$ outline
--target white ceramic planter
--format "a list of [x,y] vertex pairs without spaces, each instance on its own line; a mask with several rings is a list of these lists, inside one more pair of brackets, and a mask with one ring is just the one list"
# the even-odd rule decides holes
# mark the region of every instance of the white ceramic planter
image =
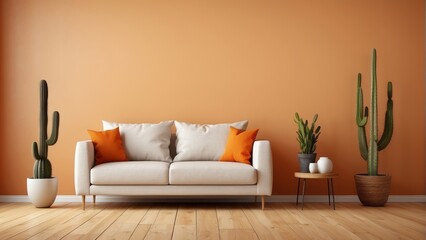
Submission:
[[309,165],[309,169],[310,173],[318,173],[318,167],[317,163],[310,163]]
[[331,160],[327,157],[320,157],[318,161],[317,160],[318,169],[319,173],[331,173],[333,169],[333,164]]
[[56,198],[57,194],[58,183],[56,177],[51,177],[53,178],[39,179],[27,178],[27,192],[30,199],[34,206],[38,208],[47,208],[51,206],[54,202]]

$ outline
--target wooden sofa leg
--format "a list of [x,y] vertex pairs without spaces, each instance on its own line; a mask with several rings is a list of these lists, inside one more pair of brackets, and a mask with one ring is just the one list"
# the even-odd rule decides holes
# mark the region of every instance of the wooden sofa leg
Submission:
[[97,203],[96,202],[96,195],[93,195],[93,204]]
[[262,206],[262,210],[264,210],[264,195],[262,195],[261,198]]
[[84,195],[82,195],[82,207],[84,211],[85,209],[85,204],[86,196]]

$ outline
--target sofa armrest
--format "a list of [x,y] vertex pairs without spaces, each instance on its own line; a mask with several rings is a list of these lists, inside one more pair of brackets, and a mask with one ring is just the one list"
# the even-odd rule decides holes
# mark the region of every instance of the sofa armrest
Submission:
[[253,167],[257,169],[258,182],[257,183],[257,195],[265,195],[269,196],[272,194],[273,180],[273,164],[271,148],[269,140],[258,140],[254,142],[252,155],[252,159]]
[[74,171],[75,190],[77,195],[90,195],[90,171],[94,164],[94,149],[92,141],[89,140],[85,141],[81,141],[77,142],[76,146],[75,155],[75,167]]

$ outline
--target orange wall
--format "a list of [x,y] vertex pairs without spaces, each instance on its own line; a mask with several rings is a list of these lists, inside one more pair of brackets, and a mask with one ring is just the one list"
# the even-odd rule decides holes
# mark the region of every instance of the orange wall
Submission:
[[[31,144],[38,139],[38,85],[40,79],[47,79],[50,88],[49,117],[54,109],[61,112],[60,138],[57,144],[49,149],[49,155],[54,167],[53,172],[59,179],[59,194],[74,194],[73,175],[75,141],[89,139],[85,129],[101,129],[101,119],[124,122],[155,122],[171,119],[200,123],[212,123],[236,121],[247,118],[250,122],[249,128],[260,128],[259,137],[268,139],[272,142],[274,161],[274,194],[295,194],[296,182],[292,174],[298,167],[296,155],[298,151],[293,116],[297,110],[306,119],[318,112],[322,132],[318,147],[318,155],[332,158],[339,176],[336,185],[336,194],[355,194],[353,174],[367,171],[366,166],[359,156],[355,123],[356,77],[358,72],[364,73],[365,93],[369,87],[370,52],[374,46],[378,52],[379,104],[380,125],[382,129],[386,98],[385,91],[387,80],[394,81],[395,121],[394,137],[389,147],[380,153],[380,171],[393,175],[392,194],[426,194],[425,117],[425,8],[423,0],[401,1],[397,0],[355,1],[330,0],[240,1],[140,1],[12,0],[1,2],[1,27],[0,32],[1,82],[0,195],[26,194],[26,178],[32,175],[33,162]],[[324,184],[314,183],[308,191],[315,194],[324,194]]]

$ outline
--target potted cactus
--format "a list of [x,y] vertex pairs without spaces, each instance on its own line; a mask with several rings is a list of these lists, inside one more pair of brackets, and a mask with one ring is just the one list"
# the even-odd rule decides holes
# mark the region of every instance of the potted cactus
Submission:
[[[359,149],[362,157],[367,163],[368,174],[359,174],[355,175],[355,182],[358,196],[363,205],[368,206],[384,206],[387,202],[390,191],[391,181],[391,176],[378,173],[378,152],[387,147],[392,137],[393,131],[393,111],[392,88],[392,82],[388,82],[387,89],[387,109],[385,115],[385,122],[382,136],[378,139],[377,100],[377,85],[376,62],[376,49],[373,49],[372,55],[371,78],[372,76],[370,102],[370,108],[363,105],[363,92],[361,86],[361,73],[358,74],[356,122],[358,129]],[[369,138],[367,143],[366,128],[368,118],[370,121]]]
[[316,144],[318,140],[320,133],[321,126],[314,127],[318,118],[318,114],[314,115],[312,122],[310,126],[307,120],[305,122],[296,111],[294,121],[298,126],[298,130],[296,131],[297,135],[297,140],[300,146],[301,152],[298,153],[299,164],[300,168],[300,172],[309,173],[309,164],[315,162],[316,156],[315,149],[316,151]]
[[51,137],[47,138],[47,131],[48,119],[47,115],[48,101],[48,88],[46,80],[41,80],[40,85],[40,132],[39,143],[35,142],[33,144],[33,153],[35,160],[33,172],[33,178],[27,178],[27,189],[28,195],[32,203],[37,207],[50,207],[55,200],[57,193],[57,178],[52,177],[52,169],[51,164],[48,158],[48,146],[56,143],[58,138],[59,122],[59,114],[56,110],[53,114]]

